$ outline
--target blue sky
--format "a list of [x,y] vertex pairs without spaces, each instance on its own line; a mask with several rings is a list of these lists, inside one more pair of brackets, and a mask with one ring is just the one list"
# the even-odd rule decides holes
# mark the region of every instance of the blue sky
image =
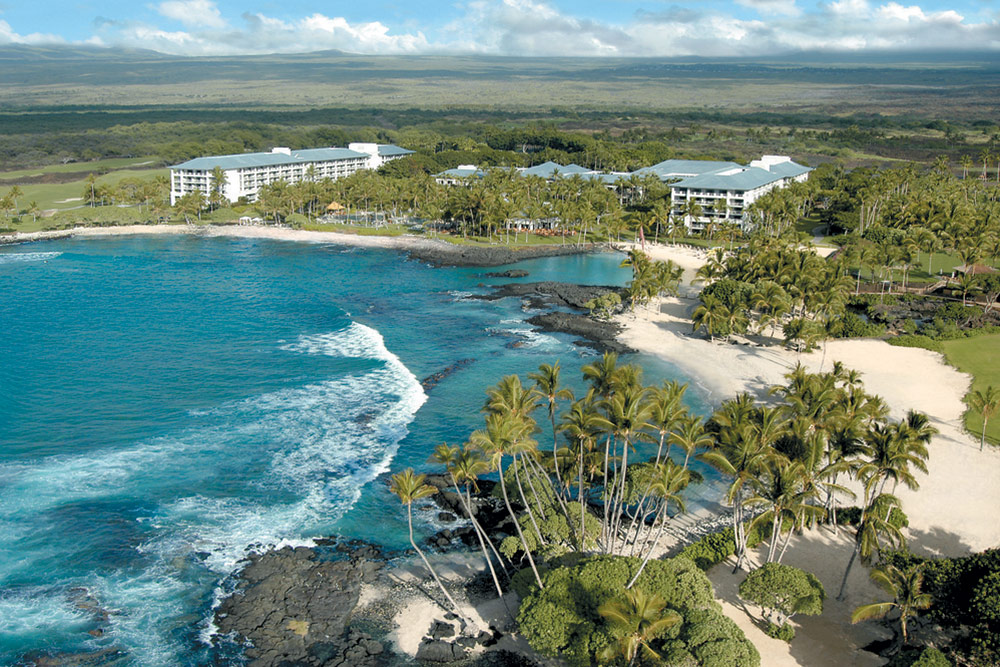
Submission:
[[507,55],[635,56],[755,56],[802,51],[937,50],[972,50],[1000,52],[1000,0],[913,1],[857,0],[706,0],[700,2],[648,0],[457,0],[451,2],[383,0],[307,2],[303,0],[68,0],[62,1],[0,0],[0,43],[81,43],[148,48],[168,53],[191,55],[313,51],[332,48],[361,53],[477,53]]

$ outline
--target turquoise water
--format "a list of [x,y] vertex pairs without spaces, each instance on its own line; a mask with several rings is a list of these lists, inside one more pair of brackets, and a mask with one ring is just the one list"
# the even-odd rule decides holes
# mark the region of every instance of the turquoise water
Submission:
[[[181,236],[66,240],[0,250],[0,664],[16,664],[29,650],[82,651],[118,646],[135,665],[207,664],[219,659],[206,648],[211,610],[221,582],[247,552],[262,545],[297,543],[328,533],[367,539],[395,548],[405,545],[405,515],[376,476],[411,465],[422,469],[434,445],[461,442],[479,425],[484,389],[507,373],[529,373],[541,363],[561,360],[569,385],[582,387],[577,368],[597,355],[562,336],[532,332],[518,299],[487,302],[463,298],[489,284],[512,280],[484,278],[482,268],[431,268],[395,252],[264,240],[202,239]],[[622,284],[630,277],[615,254],[599,254],[523,261],[529,280],[557,280],[595,284]],[[668,364],[639,356],[650,381],[679,376]],[[87,634],[96,624],[81,595],[110,613],[103,638]],[[462,360],[472,360],[425,393],[419,381]],[[688,403],[704,412],[702,396],[691,389]],[[438,528],[424,519],[418,528],[427,535]]]

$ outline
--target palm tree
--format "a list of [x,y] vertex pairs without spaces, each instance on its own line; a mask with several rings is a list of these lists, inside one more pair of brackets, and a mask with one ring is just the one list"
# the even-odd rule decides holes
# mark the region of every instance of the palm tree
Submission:
[[925,438],[915,436],[907,423],[886,425],[876,424],[868,430],[865,438],[868,458],[858,468],[857,477],[864,482],[866,498],[870,499],[883,493],[888,482],[892,479],[894,487],[901,483],[913,490],[920,488],[911,468],[927,473],[926,462],[928,455]]
[[[680,493],[690,484],[692,477],[691,471],[680,467],[668,458],[664,463],[655,464],[653,480],[650,486],[650,491],[659,501],[659,508],[654,519],[654,524],[659,521],[659,529],[650,544],[639,568],[626,587],[631,589],[650,559],[660,540],[669,519],[669,506],[672,502],[682,513],[687,509]],[[638,529],[637,527],[635,542],[638,543]]]
[[600,361],[591,363],[583,366],[581,370],[584,380],[590,382],[593,391],[598,397],[607,398],[613,392],[613,379],[617,370],[617,354],[613,352],[605,352]]
[[758,474],[773,454],[771,446],[783,429],[780,412],[777,408],[754,408],[752,398],[744,394],[723,404],[713,415],[712,419],[721,429],[714,449],[700,455],[701,459],[726,476],[733,478],[725,497],[727,503],[733,507],[733,528],[736,547],[734,572],[741,567],[746,558],[746,534],[743,518],[743,493],[758,484]]
[[665,601],[657,595],[648,595],[640,589],[631,589],[626,591],[623,600],[608,601],[598,607],[598,613],[608,621],[612,635],[617,639],[616,644],[607,647],[599,658],[605,664],[618,658],[624,659],[629,666],[633,665],[640,651],[647,657],[653,660],[660,660],[660,655],[652,648],[651,643],[668,629],[682,622],[682,617],[675,611],[667,609]]
[[692,455],[700,448],[710,448],[714,443],[714,439],[705,429],[705,425],[702,419],[696,416],[691,416],[684,420],[680,429],[672,433],[669,440],[669,444],[679,446],[685,454],[683,468],[687,469]]
[[15,215],[19,215],[19,210],[17,200],[24,195],[23,190],[17,185],[13,185],[8,192],[8,194],[11,198]]
[[[472,524],[499,597],[503,599],[503,593],[487,547],[487,542],[496,554],[491,540],[479,523],[472,508],[470,487],[480,475],[488,471],[489,467],[476,450],[457,447],[443,443],[436,447],[430,461],[444,465],[462,505]],[[497,552],[497,559],[503,568],[503,563]],[[464,495],[460,484],[466,488]]]
[[766,562],[773,562],[777,554],[777,545],[780,538],[785,520],[790,519],[794,525],[802,514],[816,515],[823,513],[823,508],[807,505],[808,494],[804,490],[802,481],[804,470],[803,463],[790,461],[783,457],[777,456],[770,458],[762,469],[756,494],[745,500],[744,505],[763,505],[766,509],[751,522],[752,527],[771,522],[771,537]]
[[894,496],[887,494],[881,494],[873,498],[863,510],[856,529],[855,538],[855,547],[844,573],[837,599],[843,601],[849,574],[855,561],[860,556],[863,563],[868,563],[879,550],[883,541],[887,542],[891,545],[898,546],[905,544],[905,539],[900,530],[891,524],[888,519],[893,509],[899,506],[899,500]]
[[445,587],[423,552],[416,544],[413,533],[412,512],[412,503],[416,501],[427,497],[437,492],[436,488],[424,483],[426,475],[415,475],[411,467],[403,472],[393,475],[390,487],[390,491],[398,496],[401,502],[406,505],[409,531],[409,541],[422,560],[451,606],[454,612],[462,615],[457,604]]
[[[660,462],[667,436],[684,417],[687,413],[687,409],[681,402],[687,388],[686,384],[680,384],[672,380],[665,381],[661,387],[650,387],[648,393],[650,404],[650,416],[651,424],[656,430],[659,437],[656,463]],[[669,456],[669,444],[666,455]]]
[[[505,476],[504,457],[508,455],[514,457],[519,443],[527,437],[528,428],[525,421],[508,414],[489,414],[486,419],[486,428],[474,432],[470,438],[470,444],[480,449],[485,455],[493,470],[500,471],[500,486],[506,509],[511,517],[525,553],[539,588],[544,588],[526,539],[520,526],[520,522],[510,503]],[[522,500],[528,501],[522,491]],[[542,537],[539,532],[539,543]]]
[[857,607],[852,614],[851,619],[852,624],[867,620],[883,618],[895,609],[898,613],[903,645],[908,641],[908,621],[919,614],[919,612],[930,607],[933,601],[931,595],[922,592],[923,576],[923,564],[915,564],[903,570],[890,563],[872,570],[870,577],[875,584],[894,599],[890,602],[872,603]]
[[709,335],[710,341],[714,341],[714,334],[728,324],[730,312],[722,301],[710,295],[702,295],[702,302],[692,314],[693,332],[704,327]]
[[553,437],[553,462],[557,481],[561,486],[562,482],[559,468],[557,431],[555,421],[557,401],[561,399],[573,400],[574,396],[570,389],[559,387],[560,364],[557,360],[554,364],[541,364],[537,373],[529,373],[528,377],[535,382],[536,389],[547,401],[549,414]]
[[209,204],[213,210],[222,206],[225,196],[225,188],[227,184],[227,176],[225,171],[219,166],[215,166],[211,171],[209,197]]
[[[609,489],[606,482],[604,495],[605,507],[606,539],[605,546],[609,553],[613,553],[619,529],[622,513],[620,507],[625,497],[629,451],[632,447],[634,438],[648,426],[646,421],[649,415],[650,407],[645,400],[647,390],[643,387],[633,384],[619,387],[603,404],[613,437],[615,443],[622,446],[621,468]],[[626,366],[620,370],[630,368]],[[609,509],[612,513],[608,516]]]
[[[580,505],[580,551],[584,549],[584,539],[586,530],[585,521],[587,502],[587,495],[584,489],[585,485],[584,469],[588,454],[592,452],[602,428],[606,426],[608,422],[598,413],[589,395],[587,398],[574,402],[570,410],[563,418],[560,428],[576,446],[578,458],[578,487],[577,498]],[[593,477],[596,471],[586,478]]]
[[985,442],[987,426],[989,418],[995,414],[1000,407],[1000,392],[991,385],[984,390],[975,390],[969,397],[969,404],[972,409],[980,413],[983,418],[983,425],[982,429],[980,450],[983,450]]

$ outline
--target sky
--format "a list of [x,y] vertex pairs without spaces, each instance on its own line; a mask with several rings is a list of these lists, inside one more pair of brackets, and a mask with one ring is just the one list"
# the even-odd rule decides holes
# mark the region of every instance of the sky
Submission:
[[0,0],[0,44],[82,44],[144,48],[177,55],[223,55],[257,53],[293,53],[332,49],[365,54],[469,54],[531,56],[753,57],[815,51],[862,53],[873,51],[981,51],[1000,53],[1000,0],[917,0],[918,4],[877,0],[467,0],[438,1],[418,0],[240,0]]

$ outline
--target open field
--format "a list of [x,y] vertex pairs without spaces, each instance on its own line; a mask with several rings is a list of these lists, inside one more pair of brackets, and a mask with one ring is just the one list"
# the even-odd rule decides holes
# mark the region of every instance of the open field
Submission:
[[[24,193],[20,200],[20,204],[24,205],[31,201],[36,202],[42,211],[53,210],[66,210],[80,207],[82,203],[81,199],[86,188],[86,177],[91,171],[80,171],[80,178],[69,182],[59,183],[25,184],[20,186]],[[169,176],[169,169],[147,169],[143,170],[121,169],[101,175],[97,179],[97,184],[115,185],[125,178],[135,178],[148,179],[158,176]],[[26,219],[21,228],[30,231],[24,224],[30,223],[30,216],[21,216]],[[5,192],[6,188],[0,186],[0,190]]]
[[357,56],[334,52],[288,55],[181,58],[140,51],[125,54],[81,48],[45,49],[5,48],[0,51],[0,105],[9,108],[45,105],[174,105],[203,104],[269,106],[328,106],[331,100],[355,100],[362,106],[444,108],[454,106],[549,109],[556,106],[616,109],[724,108],[802,111],[910,113],[918,103],[926,115],[962,113],[988,117],[1000,96],[1000,71],[993,57],[938,57],[934,67],[905,56],[892,62],[830,62],[828,58],[773,62],[712,59],[512,58],[453,56]]
[[0,172],[0,184],[8,181],[22,183],[28,180],[55,174],[64,175],[99,173],[125,169],[132,169],[152,165],[160,161],[154,156],[134,158],[113,158],[83,162],[71,162],[63,164],[54,164],[41,167]]
[[[982,390],[991,385],[1000,391],[1000,335],[985,335],[977,337],[943,341],[942,346],[949,362],[960,370],[973,376],[971,391]],[[981,433],[983,420],[979,414],[969,409],[965,416],[965,423],[970,432],[977,437]],[[1000,415],[994,415],[987,425],[987,440],[996,445],[1000,445]]]

